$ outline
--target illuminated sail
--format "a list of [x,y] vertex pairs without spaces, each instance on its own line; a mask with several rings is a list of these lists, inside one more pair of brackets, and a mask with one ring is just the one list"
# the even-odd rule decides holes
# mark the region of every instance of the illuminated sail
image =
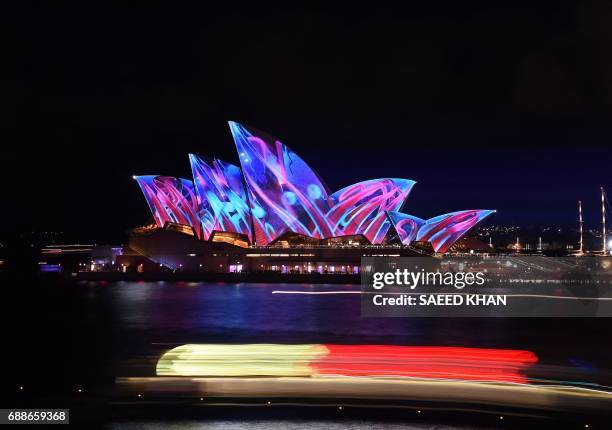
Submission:
[[391,224],[386,215],[386,211],[397,211],[402,207],[415,182],[407,179],[384,178],[360,182],[341,189],[331,195],[333,206],[326,216],[332,228],[333,236],[355,235],[359,234],[364,235],[372,244],[378,244],[384,239]]
[[495,212],[494,210],[464,210],[441,215],[427,220],[423,220],[413,216],[396,212],[390,212],[389,216],[403,244],[408,246],[413,240],[430,242],[433,248],[437,252],[444,253],[459,239],[473,227],[485,218]]
[[189,180],[172,177],[149,175],[145,176],[136,176],[135,178],[143,193],[158,227],[164,227],[167,222],[185,225],[193,228],[195,234],[198,238],[202,238],[202,231],[197,213],[197,201],[193,183]]
[[204,240],[208,240],[214,231],[238,233],[246,235],[250,242],[252,239],[250,212],[248,206],[246,192],[242,179],[240,168],[232,164],[217,159],[208,160],[193,154],[189,154],[197,199],[198,214],[202,227]]
[[331,236],[331,232],[325,216],[329,206],[327,189],[318,176],[297,154],[278,140],[234,122],[229,122],[230,127],[238,152],[243,174],[248,188],[250,205],[257,244],[263,245],[268,244],[285,232],[292,232],[320,239]]

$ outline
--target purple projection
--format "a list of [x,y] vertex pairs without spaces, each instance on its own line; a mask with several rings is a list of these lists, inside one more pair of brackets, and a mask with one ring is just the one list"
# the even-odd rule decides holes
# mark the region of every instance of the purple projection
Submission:
[[260,132],[246,128],[235,122],[228,122],[237,148],[243,173],[247,186],[257,245],[267,245],[286,231],[321,239],[332,235],[325,215],[329,208],[327,189],[313,170],[294,152],[275,138],[269,137]]
[[[388,213],[401,240],[404,245],[409,245],[413,240],[430,242],[433,248],[436,252],[445,253],[453,244],[478,223],[491,214],[495,212],[494,210],[464,210],[441,215],[424,221],[419,218],[400,213]],[[414,229],[415,225],[418,228],[415,233]]]
[[197,237],[208,241],[215,232],[226,232],[242,234],[248,237],[249,242],[262,246],[268,245],[285,233],[294,233],[317,239],[357,235],[362,235],[373,244],[381,244],[384,240],[392,223],[404,246],[416,241],[429,241],[436,252],[444,253],[471,228],[495,211],[489,210],[469,210],[450,213],[426,220],[399,212],[416,182],[407,179],[387,178],[368,180],[353,184],[331,194],[317,174],[294,152],[278,140],[263,133],[234,122],[228,122],[237,149],[241,167],[215,159],[204,158],[193,154],[189,155],[194,181],[161,176],[141,176],[135,177],[145,196],[158,227],[162,227],[169,222],[192,227]]
[[148,175],[134,177],[141,189],[149,206],[158,227],[163,228],[167,222],[175,223],[192,227],[197,237],[202,239],[202,232],[197,212],[197,200],[193,185],[189,180],[162,176]]
[[403,245],[409,245],[416,239],[418,230],[425,222],[423,219],[410,215],[398,212],[388,212],[388,215]]
[[202,236],[204,240],[208,240],[214,231],[238,233],[246,235],[249,241],[252,241],[250,214],[240,168],[232,164],[217,159],[208,160],[190,153],[189,157],[193,175],[197,200],[197,214],[202,226]]
[[495,212],[494,210],[465,210],[442,215],[429,219],[419,230],[417,234],[417,240],[429,241],[436,252],[444,253],[460,238],[469,230],[486,217]]
[[387,234],[390,224],[385,211],[396,211],[400,209],[415,183],[416,182],[406,179],[384,178],[360,182],[341,189],[330,196],[333,205],[326,217],[332,228],[332,236],[338,236],[355,235],[359,234],[363,235],[373,244],[380,244]]

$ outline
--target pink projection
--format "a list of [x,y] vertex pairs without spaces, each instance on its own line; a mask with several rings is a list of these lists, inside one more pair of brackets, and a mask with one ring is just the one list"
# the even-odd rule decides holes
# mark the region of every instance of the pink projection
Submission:
[[373,244],[380,244],[387,234],[390,224],[385,211],[396,211],[401,208],[415,183],[414,181],[403,179],[384,178],[360,182],[341,189],[331,195],[333,206],[326,216],[332,228],[333,236],[355,235],[359,234],[363,235]]
[[199,239],[209,240],[215,231],[244,234],[250,242],[262,246],[270,245],[284,233],[294,233],[317,239],[345,236],[362,235],[373,244],[380,244],[386,239],[390,225],[394,226],[403,244],[408,245],[414,241],[429,241],[436,252],[445,252],[470,229],[494,211],[490,210],[469,210],[450,213],[426,220],[399,212],[415,184],[412,180],[396,178],[371,179],[353,184],[331,194],[314,170],[292,150],[275,138],[235,122],[228,122],[237,149],[241,167],[215,159],[209,159],[189,154],[195,184],[188,180],[161,176],[136,176],[158,226],[162,227],[169,222],[191,226]]
[[230,128],[237,148],[242,170],[249,192],[249,198],[253,220],[256,240],[258,245],[267,245],[286,231],[321,239],[332,235],[325,214],[329,208],[327,189],[316,174],[296,153],[276,139],[258,131],[247,128],[235,122],[229,122]]
[[413,216],[397,212],[389,212],[389,216],[403,244],[408,246],[413,240],[430,242],[433,248],[436,252],[445,253],[453,244],[478,223],[496,211],[492,210],[464,210],[441,215],[427,220],[423,220]]
[[192,181],[171,177],[149,175],[135,177],[143,193],[152,213],[158,227],[163,228],[167,222],[175,223],[192,227],[197,237],[202,239],[202,232],[199,220],[197,214],[197,201]]
[[217,159],[208,160],[193,154],[189,154],[197,199],[198,216],[201,222],[204,240],[208,240],[214,231],[245,234],[250,242],[252,240],[251,229],[251,216],[247,202],[246,191],[243,183],[240,168],[234,165]]

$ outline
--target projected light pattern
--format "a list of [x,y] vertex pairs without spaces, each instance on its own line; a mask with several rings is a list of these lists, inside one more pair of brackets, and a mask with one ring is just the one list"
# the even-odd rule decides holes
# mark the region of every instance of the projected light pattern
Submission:
[[337,376],[354,377],[380,377],[469,380],[522,383],[528,381],[524,371],[539,360],[531,351],[516,350],[429,346],[363,345],[312,344],[294,345],[268,344],[189,344],[177,347],[163,354],[158,361],[156,371],[157,376],[181,376],[196,377],[214,376],[251,377],[256,376],[297,377]]
[[321,239],[332,235],[325,216],[329,206],[327,189],[313,170],[293,151],[276,139],[254,131],[234,122],[229,122],[230,127],[238,152],[243,174],[249,191],[249,198],[253,220],[256,240],[259,245],[267,245],[286,231]]
[[380,244],[387,234],[390,224],[385,211],[396,211],[400,209],[414,185],[415,181],[404,179],[384,178],[360,182],[341,189],[330,196],[333,206],[326,216],[331,225],[333,236],[355,235],[359,234],[363,235],[373,244]]
[[[409,245],[413,240],[430,242],[433,248],[436,252],[445,253],[453,244],[478,223],[488,216],[495,212],[494,210],[463,210],[442,215],[426,220],[400,213],[388,213],[401,240],[404,245]],[[415,234],[413,227],[418,226],[418,229]]]
[[175,223],[192,227],[197,237],[202,239],[202,231],[198,217],[197,200],[193,184],[190,180],[171,177],[148,175],[135,177],[144,195],[158,227],[163,228],[167,222]]
[[208,160],[190,153],[189,157],[193,175],[197,200],[198,216],[202,225],[203,239],[208,240],[214,231],[239,233],[246,235],[252,241],[250,213],[247,202],[246,191],[243,183],[240,168],[234,165],[217,159]]
[[441,215],[427,220],[417,233],[417,240],[427,241],[431,243],[436,252],[444,253],[459,239],[469,230],[486,217],[495,212],[492,210],[465,210]]
[[418,230],[425,222],[423,219],[410,215],[398,212],[388,212],[389,217],[399,237],[402,244],[409,245],[416,239]]
[[384,242],[392,223],[404,246],[416,241],[429,241],[437,252],[445,252],[471,228],[494,211],[478,210],[454,212],[427,220],[398,212],[415,184],[413,180],[393,178],[367,180],[353,184],[331,194],[319,177],[298,155],[278,140],[263,133],[234,122],[228,122],[237,149],[241,167],[215,159],[211,160],[189,154],[195,184],[183,179],[158,176],[136,176],[159,228],[170,222],[192,227],[199,239],[209,240],[215,232],[239,233],[247,236],[249,242],[262,246],[268,245],[287,232],[318,239],[362,235],[374,245]]

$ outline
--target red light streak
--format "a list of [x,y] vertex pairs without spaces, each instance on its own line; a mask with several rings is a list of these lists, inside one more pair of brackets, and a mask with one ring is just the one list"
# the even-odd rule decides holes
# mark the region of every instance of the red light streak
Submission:
[[536,363],[538,359],[531,351],[448,347],[426,347],[371,345],[336,345],[326,344],[329,354],[309,364],[318,375],[375,376],[457,379],[524,383],[528,380],[522,372],[528,365]]

